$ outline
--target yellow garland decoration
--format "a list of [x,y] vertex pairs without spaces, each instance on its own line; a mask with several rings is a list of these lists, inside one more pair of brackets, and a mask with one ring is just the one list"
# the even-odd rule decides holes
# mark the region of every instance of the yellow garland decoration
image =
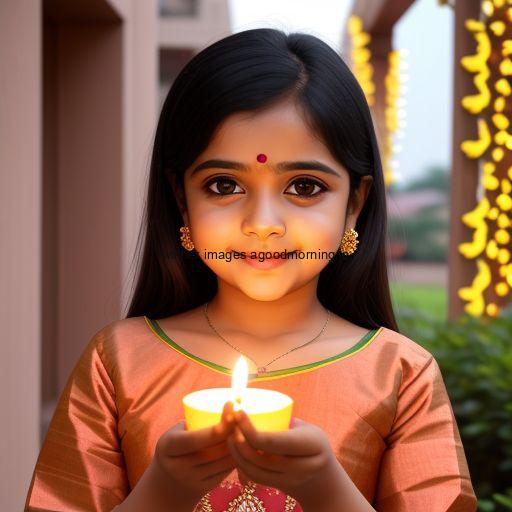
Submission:
[[465,307],[465,311],[474,316],[481,316],[485,310],[485,305],[483,295],[483,291],[490,285],[491,279],[491,274],[489,266],[485,261],[479,258],[477,259],[478,273],[474,279],[471,286],[459,289],[458,294],[460,298],[468,302],[468,303]]
[[462,220],[467,226],[475,229],[472,242],[459,244],[459,252],[469,259],[472,259],[480,255],[484,250],[486,246],[488,227],[484,220],[489,211],[490,205],[488,200],[485,196],[473,211],[470,212],[463,215]]
[[370,35],[363,30],[363,24],[362,20],[359,16],[353,15],[348,18],[347,28],[351,39],[351,58],[353,65],[353,72],[365,94],[369,106],[375,105],[375,85],[373,81],[373,67],[371,63],[371,51],[366,47],[371,40]]
[[[371,35],[364,31],[362,18],[353,14],[347,21],[347,29],[350,36],[352,69],[364,93],[370,107],[375,106],[375,84],[373,80],[374,67],[371,63],[371,52],[367,47],[371,40]],[[399,96],[399,89],[400,83],[399,79],[398,66],[400,56],[398,51],[391,51],[388,56],[388,71],[385,78],[386,95],[385,100],[386,104],[385,113],[386,136],[383,145],[383,169],[385,185],[389,187],[394,180],[391,162],[393,155],[393,137],[398,127],[398,120],[396,104]]]
[[[496,175],[496,163],[501,162],[512,149],[512,134],[508,131],[510,123],[509,118],[502,113],[506,108],[506,103],[512,92],[512,88],[507,77],[512,76],[512,40],[508,39],[498,42],[502,59],[498,65],[501,76],[493,86],[498,96],[493,101],[491,91],[487,83],[490,76],[488,60],[493,50],[490,35],[497,39],[506,33],[507,25],[500,19],[490,19],[496,15],[498,9],[505,8],[505,0],[484,0],[481,4],[481,17],[484,21],[470,19],[465,22],[466,29],[472,33],[477,43],[476,54],[460,58],[461,66],[467,71],[475,74],[473,81],[478,93],[464,97],[461,102],[462,107],[473,115],[481,114],[493,102],[494,114],[486,116],[492,120],[494,135],[485,119],[478,118],[478,139],[462,141],[460,148],[466,156],[472,159],[483,158],[480,185],[485,194],[474,209],[462,216],[462,222],[474,230],[471,242],[459,244],[458,250],[467,259],[476,259],[478,271],[471,285],[458,290],[459,297],[466,302],[465,311],[474,316],[497,316],[501,310],[495,302],[485,304],[484,292],[491,287],[498,297],[507,297],[512,291],[511,235],[512,223],[512,165],[507,172],[508,177],[502,178]],[[494,283],[490,264],[484,259],[498,263],[499,275],[498,281]],[[489,227],[490,222],[495,222],[497,228],[492,236]],[[512,23],[512,8],[507,8],[506,15]],[[489,150],[491,159],[484,156]],[[512,5],[512,0],[506,0],[508,5]],[[503,18],[498,11],[496,18]]]
[[400,51],[391,51],[388,55],[388,71],[385,77],[384,83],[386,92],[385,97],[385,116],[386,134],[383,146],[383,167],[385,184],[388,188],[394,181],[394,176],[391,163],[394,153],[393,140],[399,124],[398,120],[397,101],[400,97],[400,77],[399,73]]
[[487,61],[491,53],[491,46],[489,37],[485,31],[485,24],[474,20],[466,20],[465,26],[469,31],[473,33],[477,43],[477,53],[474,55],[466,56],[461,59],[461,64],[468,72],[476,74],[473,80],[479,94],[471,96],[467,96],[462,99],[462,106],[473,115],[479,113],[489,104],[490,98],[490,91],[487,85],[487,81],[490,75],[490,71],[488,66]]
[[489,128],[486,121],[483,119],[477,119],[479,139],[475,141],[469,140],[462,142],[460,146],[461,149],[466,155],[469,158],[475,159],[480,157],[488,148],[491,142],[491,137]]

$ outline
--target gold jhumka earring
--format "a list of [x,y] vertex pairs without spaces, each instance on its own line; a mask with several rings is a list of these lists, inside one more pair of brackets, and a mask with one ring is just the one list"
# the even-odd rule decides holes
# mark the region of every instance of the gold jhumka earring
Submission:
[[180,229],[181,234],[180,238],[182,245],[186,250],[191,251],[194,249],[194,245],[192,240],[191,239],[190,234],[190,230],[188,226],[182,226]]
[[347,255],[351,255],[356,251],[359,241],[357,240],[358,234],[356,230],[352,229],[345,231],[340,246],[340,250],[343,254]]

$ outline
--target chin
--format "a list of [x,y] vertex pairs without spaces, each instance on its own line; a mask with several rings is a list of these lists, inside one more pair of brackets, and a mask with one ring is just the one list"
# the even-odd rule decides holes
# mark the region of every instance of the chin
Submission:
[[243,283],[234,283],[231,285],[237,288],[248,297],[254,300],[265,302],[272,302],[281,299],[291,291],[290,288],[289,283],[285,282],[277,282],[274,280],[262,278],[255,279],[247,280]]

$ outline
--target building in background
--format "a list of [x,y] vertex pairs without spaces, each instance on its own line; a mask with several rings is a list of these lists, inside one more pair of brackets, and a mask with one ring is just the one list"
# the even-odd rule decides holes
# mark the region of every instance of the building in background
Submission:
[[[510,242],[512,234],[510,212],[512,208],[512,185],[510,172],[512,160],[512,137],[508,131],[511,93],[510,78],[512,74],[507,44],[512,36],[512,13],[510,0],[469,0],[462,2],[438,1],[439,8],[453,9],[454,39],[452,162],[450,166],[450,216],[448,300],[449,319],[455,319],[465,313],[475,316],[496,317],[509,306],[512,298],[512,268]],[[392,182],[393,135],[399,125],[400,74],[397,65],[402,57],[393,47],[393,32],[395,24],[417,0],[374,0],[369,10],[367,0],[353,0],[343,46],[356,76],[361,84],[370,105],[383,158],[384,179],[388,187]],[[437,27],[429,27],[433,33]]]
[[160,83],[159,96],[160,106],[163,102],[170,86],[179,72],[192,56],[215,41],[230,34],[231,27],[228,4],[228,0],[159,0],[158,44],[159,48],[159,79]]
[[0,3],[0,25],[1,105],[0,128],[2,251],[1,257],[2,351],[0,363],[3,420],[1,427],[3,476],[1,480],[0,509],[21,511],[42,440],[58,399],[74,364],[95,332],[105,325],[124,316],[131,289],[134,267],[133,258],[139,229],[153,138],[160,106],[175,76],[192,55],[217,39],[230,33],[227,0],[106,0],[65,2],[58,0],[6,0]]

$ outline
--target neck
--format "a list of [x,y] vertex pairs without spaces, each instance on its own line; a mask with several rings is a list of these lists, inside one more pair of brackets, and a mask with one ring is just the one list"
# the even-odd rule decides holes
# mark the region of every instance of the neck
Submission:
[[234,339],[249,338],[263,342],[281,337],[293,336],[306,339],[309,335],[313,336],[320,331],[327,318],[327,311],[318,300],[316,292],[318,283],[314,280],[303,287],[275,300],[257,300],[248,296],[237,288],[219,280],[218,292],[208,304],[207,313],[211,323],[223,336]]

